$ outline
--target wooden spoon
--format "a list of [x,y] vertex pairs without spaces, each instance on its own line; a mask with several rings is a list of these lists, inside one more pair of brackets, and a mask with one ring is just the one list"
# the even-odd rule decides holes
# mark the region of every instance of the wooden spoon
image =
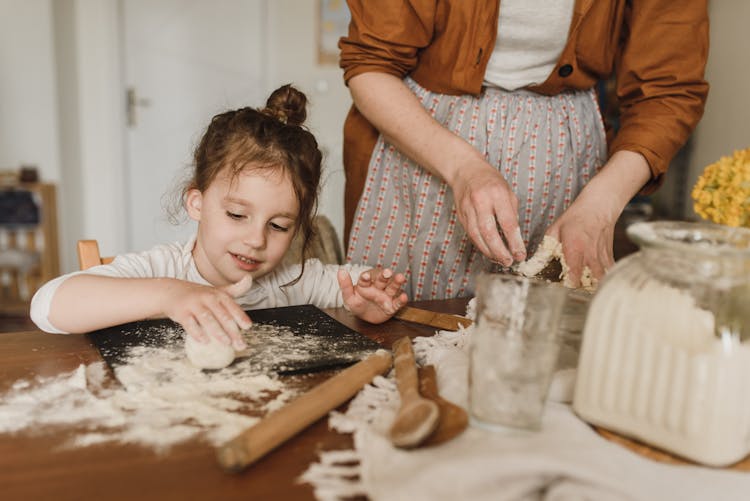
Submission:
[[434,401],[438,405],[440,417],[438,425],[433,432],[422,444],[426,446],[439,444],[448,441],[463,432],[468,425],[469,419],[466,410],[459,406],[451,402],[444,399],[438,394],[436,376],[436,371],[434,365],[429,365],[418,369],[419,383],[419,390],[422,396]]
[[394,446],[402,448],[412,448],[419,445],[434,431],[438,424],[440,415],[438,405],[433,401],[420,396],[418,389],[417,372],[413,350],[410,338],[406,336],[396,341],[393,346],[395,372],[397,385],[401,398],[401,405],[390,430],[390,439]]

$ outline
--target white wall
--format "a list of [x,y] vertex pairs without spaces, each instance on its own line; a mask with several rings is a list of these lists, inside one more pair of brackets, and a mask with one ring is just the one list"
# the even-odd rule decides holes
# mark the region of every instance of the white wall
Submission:
[[[123,128],[121,50],[118,0],[0,0],[0,168],[16,169],[21,163],[38,165],[43,179],[58,184],[61,268],[64,272],[76,269],[75,241],[82,238],[98,238],[106,255],[128,248],[127,233],[120,222],[126,222],[124,191],[124,132]],[[315,50],[316,2],[293,0],[267,1],[269,44],[265,95],[282,83],[292,82],[308,94],[311,103],[308,125],[318,138],[325,155],[324,183],[320,211],[331,219],[341,235],[343,226],[343,172],[341,164],[341,128],[350,100],[341,78],[341,72],[335,65],[319,66]]]
[[81,202],[84,186],[81,168],[79,100],[77,62],[78,58],[76,41],[75,0],[57,0],[52,3],[54,40],[53,55],[56,60],[57,92],[57,108],[59,113],[58,134],[60,145],[60,156],[61,174],[58,184],[58,205],[60,210],[58,220],[61,270],[69,271],[75,268],[74,244],[76,240],[83,237],[85,233],[84,206]]
[[56,62],[57,88],[57,104],[59,111],[58,131],[60,140],[59,214],[61,269],[69,272],[78,268],[74,243],[79,239],[95,238],[103,243],[102,253],[110,254],[112,249],[125,248],[125,234],[123,221],[125,216],[123,185],[123,112],[120,68],[118,11],[116,0],[52,0],[54,35],[53,57]]
[[[79,165],[64,165],[65,172],[80,168],[81,189],[77,190],[71,185],[68,195],[77,197],[82,209],[83,232],[74,239],[95,238],[103,243],[103,254],[111,254],[108,249],[124,249],[126,244],[124,194],[124,148],[123,137],[124,111],[119,40],[119,14],[116,0],[67,0],[72,3],[75,14],[75,31],[76,63],[73,69],[77,83],[76,112],[79,135],[77,145],[80,157]],[[74,249],[72,241],[68,248]],[[65,128],[65,124],[61,122],[61,128]],[[77,261],[72,268],[77,269]]]
[[344,177],[342,159],[343,123],[351,103],[350,95],[343,81],[343,73],[337,64],[318,64],[316,39],[318,1],[272,0],[269,4],[269,52],[268,59],[269,71],[268,92],[285,83],[292,83],[306,93],[310,101],[307,125],[315,135],[324,153],[323,185],[320,199],[319,212],[329,218],[338,232],[339,239],[343,239],[343,205]]
[[750,2],[746,0],[715,0],[709,3],[709,14],[711,22],[710,35],[710,49],[706,77],[711,85],[704,115],[693,136],[693,146],[690,167],[689,185],[691,189],[704,167],[716,161],[722,156],[731,155],[735,150],[750,148],[750,54],[750,31],[747,26],[750,15]]
[[57,86],[54,61],[51,0],[0,0],[0,169],[16,169],[22,164],[37,165],[44,180],[55,182],[60,179],[59,146],[57,131]]

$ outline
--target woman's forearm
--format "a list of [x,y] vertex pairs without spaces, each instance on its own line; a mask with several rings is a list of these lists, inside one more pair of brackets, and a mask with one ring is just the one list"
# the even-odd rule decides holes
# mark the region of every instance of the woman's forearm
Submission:
[[402,152],[418,164],[444,180],[452,190],[457,217],[466,232],[482,254],[507,266],[526,257],[526,253],[518,223],[517,198],[508,184],[496,168],[490,165],[478,150],[433,119],[406,85],[399,79],[391,75],[380,73],[364,73],[350,79],[349,84],[355,104],[363,115],[391,142]]
[[584,188],[578,198],[580,200],[591,199],[605,212],[600,216],[604,216],[615,222],[627,204],[643,187],[651,179],[651,173],[648,163],[643,155],[630,151],[622,150],[615,153],[598,173],[590,181]]
[[402,80],[392,75],[372,72],[355,76],[348,83],[354,103],[362,114],[395,146],[414,161],[452,185],[459,166],[474,157],[480,158],[480,154],[468,143],[442,126],[428,114],[416,97]]

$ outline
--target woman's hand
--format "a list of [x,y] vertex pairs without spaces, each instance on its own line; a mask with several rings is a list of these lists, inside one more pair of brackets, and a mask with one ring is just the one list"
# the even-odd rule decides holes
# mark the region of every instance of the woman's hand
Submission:
[[600,279],[614,263],[613,250],[613,242],[615,225],[625,206],[650,178],[651,174],[648,164],[644,157],[638,153],[623,150],[615,153],[593,179],[587,184],[573,203],[548,229],[546,234],[554,237],[561,243],[566,262],[569,267],[568,278],[569,286],[580,287],[582,271],[588,266],[594,279]]
[[[524,261],[526,254],[518,222],[518,200],[508,184],[499,172],[477,155],[466,164],[460,167],[450,184],[453,191],[457,215],[461,223],[474,244],[483,255],[506,266],[510,266],[515,261]],[[501,237],[500,230],[505,238],[505,243]]]
[[170,280],[164,290],[162,310],[166,316],[183,326],[187,334],[200,342],[207,343],[211,337],[227,345],[231,344],[238,351],[247,347],[240,331],[248,329],[252,326],[251,320],[235,301],[235,297],[243,295],[252,285],[252,276],[248,274],[245,278],[234,284],[219,288],[194,283],[181,280]]
[[407,302],[407,295],[400,290],[406,280],[402,273],[395,274],[389,269],[376,268],[363,272],[360,276],[356,285],[353,285],[350,275],[345,269],[339,270],[337,277],[340,285],[345,306],[358,317],[371,323],[381,323],[392,317],[398,309]]
[[619,212],[613,217],[613,208],[604,203],[579,197],[547,230],[546,234],[553,237],[561,243],[566,263],[569,268],[565,285],[576,288],[581,286],[581,278],[584,268],[588,267],[592,277],[598,281],[614,263],[613,252],[613,242],[614,228]]
[[375,72],[366,72],[352,77],[348,84],[354,101],[361,113],[393,144],[416,163],[448,183],[453,192],[459,220],[478,249],[489,258],[507,265],[525,259],[526,253],[518,224],[517,199],[500,173],[485,161],[481,153],[466,141],[434,120],[402,80],[390,74]]

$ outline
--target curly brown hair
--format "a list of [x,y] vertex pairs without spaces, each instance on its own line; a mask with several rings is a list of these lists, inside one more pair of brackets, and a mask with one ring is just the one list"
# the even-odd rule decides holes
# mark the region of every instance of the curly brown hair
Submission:
[[[317,202],[321,173],[322,156],[315,138],[303,125],[307,115],[306,111],[307,99],[304,93],[288,84],[275,90],[269,97],[263,110],[247,107],[224,112],[213,117],[194,153],[194,173],[183,189],[183,200],[189,190],[194,189],[204,192],[223,169],[230,169],[232,179],[247,169],[281,169],[290,177],[299,205],[299,215],[295,231],[301,232],[303,245],[303,256],[314,234],[313,221],[317,208]],[[300,275],[287,285],[295,283],[301,278],[304,267],[304,258]]]

